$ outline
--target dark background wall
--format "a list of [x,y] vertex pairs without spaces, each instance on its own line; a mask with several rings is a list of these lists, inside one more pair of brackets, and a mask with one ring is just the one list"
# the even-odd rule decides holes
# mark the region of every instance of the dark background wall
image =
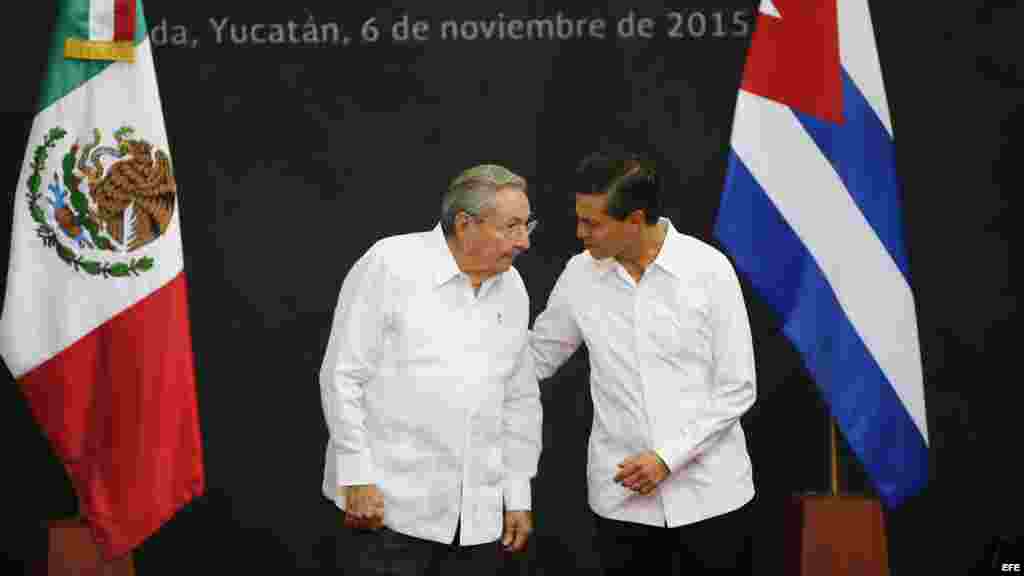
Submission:
[[[441,41],[437,29],[442,19],[555,15],[560,8],[551,2],[482,2],[380,7],[372,2],[175,2],[151,0],[145,6],[151,28],[165,22],[169,41],[186,26],[198,46],[157,45],[155,59],[179,189],[209,490],[141,547],[135,556],[141,575],[196,569],[203,563],[279,572],[332,567],[336,511],[319,495],[325,431],[316,379],[338,290],[350,263],[378,237],[432,227],[444,185],[457,171],[479,162],[501,162],[529,178],[534,209],[543,220],[532,249],[517,265],[527,281],[535,316],[567,259],[578,250],[566,174],[581,155],[611,141],[655,157],[665,174],[668,215],[680,229],[709,241],[722,184],[735,98],[749,35],[667,39],[668,11],[718,13],[754,23],[754,2],[653,2],[562,8],[564,14],[615,21],[631,11],[657,21],[657,39],[604,39]],[[893,574],[966,574],[985,563],[994,541],[1021,533],[1017,438],[1010,419],[1017,374],[1010,337],[1016,297],[1009,280],[1010,199],[1021,190],[1014,145],[1020,145],[1022,81],[1018,25],[1024,10],[978,2],[930,4],[872,1],[871,6],[894,123],[907,222],[907,240],[922,343],[933,478],[925,493],[886,515]],[[771,313],[746,284],[757,353],[760,399],[745,421],[760,495],[756,560],[766,571],[775,570],[781,557],[779,505],[789,493],[828,490],[827,419],[816,390]],[[534,486],[536,532],[529,554],[509,564],[509,573],[557,574],[596,567],[585,493],[585,448],[591,412],[584,351],[543,387],[545,449]],[[75,511],[72,492],[9,374],[0,392],[5,453],[1,550],[16,563],[40,553],[44,544],[40,522]],[[0,105],[5,179],[13,187],[21,166],[54,13],[54,0],[22,4],[0,42],[7,66]],[[210,18],[240,23],[337,22],[351,33],[374,17],[384,35],[402,14],[432,22],[428,41],[326,47],[219,45]],[[859,466],[844,449],[843,477],[849,491],[871,491]],[[10,203],[0,203],[0,270],[7,271]]]

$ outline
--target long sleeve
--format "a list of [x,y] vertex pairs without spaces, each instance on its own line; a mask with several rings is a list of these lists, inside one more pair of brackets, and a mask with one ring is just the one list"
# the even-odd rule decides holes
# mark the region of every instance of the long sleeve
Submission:
[[582,343],[582,333],[573,317],[569,298],[570,268],[568,264],[558,279],[548,299],[546,307],[535,320],[533,329],[530,333],[530,350],[538,381],[550,377],[572,356]]
[[320,372],[321,400],[330,437],[330,448],[327,458],[335,458],[336,478],[338,486],[375,483],[373,460],[366,440],[364,390],[377,373],[379,351],[383,338],[383,331],[388,328],[390,304],[387,276],[372,247],[352,268],[344,280],[336,308],[327,350]]
[[697,417],[686,426],[677,441],[659,447],[656,451],[672,471],[678,470],[707,449],[753,406],[756,398],[755,365],[750,327],[746,308],[739,282],[732,267],[723,259],[725,265],[719,268],[713,276],[711,317],[713,362],[711,389],[705,405],[697,413]]
[[538,385],[528,345],[524,338],[515,375],[506,382],[503,410],[503,455],[505,474],[503,485],[504,502],[506,510],[531,510],[530,479],[536,475],[538,462],[542,446],[542,410]]

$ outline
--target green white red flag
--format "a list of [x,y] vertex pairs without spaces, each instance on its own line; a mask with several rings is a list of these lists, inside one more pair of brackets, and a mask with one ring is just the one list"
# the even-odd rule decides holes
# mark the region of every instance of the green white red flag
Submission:
[[80,510],[107,559],[130,552],[205,489],[177,191],[141,0],[61,0],[39,103],[15,193],[10,260],[0,322],[0,355],[21,388],[35,417],[65,467],[77,495]]

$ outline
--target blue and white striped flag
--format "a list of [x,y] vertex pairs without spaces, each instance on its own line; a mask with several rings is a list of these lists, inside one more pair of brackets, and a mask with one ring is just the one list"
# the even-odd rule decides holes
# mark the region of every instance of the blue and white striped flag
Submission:
[[781,317],[785,334],[793,341],[854,452],[859,456],[884,502],[891,507],[922,491],[928,480],[928,439],[918,330],[904,242],[893,133],[867,0],[762,0],[735,112],[728,172],[714,232],[759,294]]

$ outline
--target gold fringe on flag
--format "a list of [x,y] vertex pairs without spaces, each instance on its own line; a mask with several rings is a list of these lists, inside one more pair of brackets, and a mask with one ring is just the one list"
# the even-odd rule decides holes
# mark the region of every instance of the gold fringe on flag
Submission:
[[135,47],[133,42],[127,41],[95,41],[76,38],[66,38],[64,54],[65,58],[72,59],[135,62]]

